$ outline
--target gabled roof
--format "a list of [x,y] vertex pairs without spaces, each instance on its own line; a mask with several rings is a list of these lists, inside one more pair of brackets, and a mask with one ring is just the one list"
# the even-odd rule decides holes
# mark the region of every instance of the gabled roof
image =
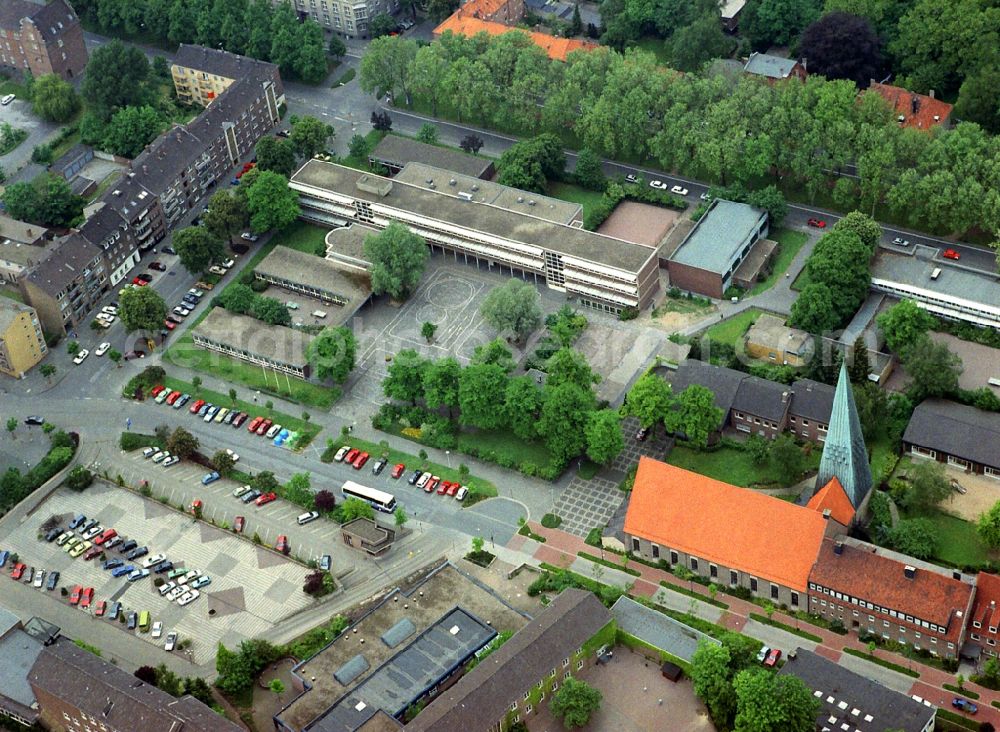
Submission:
[[902,118],[900,122],[901,126],[927,130],[935,126],[946,123],[953,109],[952,105],[934,97],[915,93],[903,88],[876,82],[872,82],[869,87],[869,91],[873,92],[884,98],[894,109],[898,117]]
[[0,4],[0,28],[20,33],[22,19],[29,19],[36,27],[39,33],[46,42],[54,40],[60,36],[64,30],[77,23],[77,17],[71,6],[64,0],[54,0],[48,3],[32,2],[28,0],[3,0]]
[[7,240],[17,243],[32,245],[37,244],[44,236],[47,230],[44,226],[19,221],[7,216],[0,215],[0,242]]
[[754,376],[745,376],[733,400],[732,408],[736,410],[771,420],[780,424],[788,410],[791,397],[789,386]]
[[714,405],[723,410],[722,423],[726,421],[741,383],[748,375],[744,373],[727,367],[715,366],[705,361],[694,359],[684,359],[671,378],[671,383],[675,396],[692,384],[697,384],[707,387],[715,396]]
[[834,477],[809,500],[806,507],[823,514],[825,510],[829,510],[831,518],[846,527],[850,526],[855,516],[855,510],[838,479]]
[[847,370],[846,363],[842,363],[833,402],[828,430],[815,485],[818,489],[826,484],[831,478],[837,477],[855,508],[859,508],[873,485],[868,455]]
[[242,79],[249,76],[270,78],[277,68],[274,64],[249,57],[203,46],[181,43],[171,64],[177,66],[187,68],[235,80]]
[[90,264],[97,259],[97,266],[101,268],[101,250],[78,234],[71,234],[58,242],[46,259],[40,262],[28,276],[28,280],[53,297],[59,292],[83,276]]
[[1000,627],[1000,576],[979,571],[976,581],[976,593],[970,620],[973,624],[977,622],[982,626],[973,632],[996,635],[995,629]]
[[568,54],[577,50],[591,50],[599,47],[598,45],[588,41],[555,37],[549,34],[512,28],[499,22],[487,21],[463,14],[461,9],[443,21],[433,32],[435,37],[449,31],[459,35],[472,37],[479,33],[484,32],[492,36],[497,36],[512,32],[524,33],[552,59],[565,61]]
[[974,462],[1000,468],[1000,414],[989,412],[943,399],[927,399],[916,407],[903,435],[903,441]]
[[827,384],[809,379],[800,379],[792,383],[793,396],[789,413],[797,416],[822,422],[829,423],[833,405],[835,389]]
[[756,577],[801,591],[807,588],[809,575],[821,545],[827,524],[819,512],[748,489],[741,488],[645,457],[641,456],[625,520],[625,532],[720,565],[744,571]]
[[789,59],[768,54],[753,52],[744,67],[744,72],[774,79],[784,79],[789,77],[797,63],[795,59]]

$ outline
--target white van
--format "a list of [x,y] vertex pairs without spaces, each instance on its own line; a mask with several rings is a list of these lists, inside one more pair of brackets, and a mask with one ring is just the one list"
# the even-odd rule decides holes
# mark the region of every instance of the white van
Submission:
[[319,518],[319,513],[315,511],[311,511],[302,514],[297,517],[297,522],[300,526],[308,523],[318,518]]
[[311,316],[318,319],[325,319],[327,316],[327,312],[320,310],[312,311]]

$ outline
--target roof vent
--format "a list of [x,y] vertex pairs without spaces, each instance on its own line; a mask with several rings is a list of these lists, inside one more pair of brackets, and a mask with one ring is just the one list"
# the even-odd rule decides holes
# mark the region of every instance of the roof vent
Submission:
[[843,555],[843,546],[844,548],[843,542],[837,541],[834,546],[834,553],[837,555]]
[[909,579],[915,579],[916,568],[910,565],[904,565],[904,576]]
[[452,177],[449,181],[449,185],[453,187],[457,185],[457,181],[453,178]]
[[824,508],[822,513],[823,517],[823,518],[828,520],[831,516],[832,514],[832,510],[828,508]]
[[121,190],[117,189],[115,189],[112,195],[117,196],[121,196],[122,193]]
[[473,198],[472,194],[464,191],[460,191],[457,195],[459,198],[465,201],[472,202]]
[[472,191],[478,191],[479,189],[479,188],[478,184],[473,184],[471,187]]
[[529,206],[534,206],[536,205],[536,201],[534,200],[529,200],[528,203]]
[[523,196],[518,196],[517,198],[517,202],[519,203],[523,203],[524,201],[524,200]]
[[458,625],[454,625],[449,629],[449,633],[454,636],[459,634],[460,632],[460,628]]
[[960,581],[961,581],[962,577],[961,572],[957,571],[953,571],[953,579]]
[[905,116],[901,114],[901,115],[898,116],[898,122],[902,123],[905,122]]
[[939,115],[935,115],[934,114],[933,119],[935,122],[939,122],[941,118],[940,117]]
[[428,185],[428,188],[433,189],[437,188],[436,187],[436,184],[432,182],[431,181]]
[[428,178],[424,181],[428,184],[432,184],[433,182],[433,178]]

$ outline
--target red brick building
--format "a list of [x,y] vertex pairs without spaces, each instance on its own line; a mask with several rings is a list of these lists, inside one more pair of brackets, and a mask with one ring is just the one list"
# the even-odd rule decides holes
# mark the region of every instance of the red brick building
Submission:
[[998,629],[1000,629],[1000,576],[980,572],[977,577],[975,602],[972,609],[968,632],[969,641],[981,647],[986,654],[995,658],[998,654]]
[[47,4],[30,0],[1,0],[0,5],[0,66],[22,73],[28,71],[34,77],[54,73],[67,80],[79,75],[87,65],[88,57],[81,25],[75,12],[66,0],[54,0]]

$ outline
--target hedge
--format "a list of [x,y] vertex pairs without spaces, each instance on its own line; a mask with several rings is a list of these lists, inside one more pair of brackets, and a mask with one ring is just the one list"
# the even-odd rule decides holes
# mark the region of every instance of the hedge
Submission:
[[750,613],[749,616],[754,621],[777,628],[811,641],[817,643],[823,642],[823,638],[814,634],[772,619],[766,616],[755,613]]

